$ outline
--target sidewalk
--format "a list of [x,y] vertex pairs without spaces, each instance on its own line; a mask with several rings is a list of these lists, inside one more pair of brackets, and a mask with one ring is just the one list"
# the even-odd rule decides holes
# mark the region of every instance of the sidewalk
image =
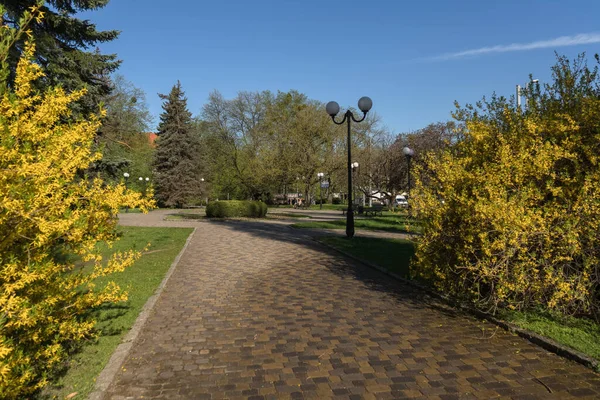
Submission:
[[472,398],[600,398],[600,376],[580,365],[549,353],[527,341],[486,323],[454,311],[421,293],[315,243],[304,230],[293,230],[284,224],[256,222],[213,222],[163,221],[159,212],[150,215],[130,214],[121,219],[122,224],[194,226],[198,229],[106,395],[110,399],[139,398],[199,399],[244,398],[255,399],[316,398],[428,398],[437,399]]

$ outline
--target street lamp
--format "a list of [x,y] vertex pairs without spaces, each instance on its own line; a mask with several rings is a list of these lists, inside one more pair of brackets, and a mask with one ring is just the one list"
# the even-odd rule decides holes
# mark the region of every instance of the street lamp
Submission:
[[319,179],[319,183],[320,191],[319,190],[320,198],[320,209],[322,209],[322,179],[324,175],[324,173],[319,172],[317,175]]
[[145,198],[146,194],[146,188],[148,183],[150,179],[148,177],[144,178],[142,177],[138,177],[139,180],[142,185],[143,191],[143,195]]
[[[206,207],[208,204],[208,196],[206,196],[205,199]],[[205,179],[204,178],[200,178],[200,180],[202,185],[205,181]],[[229,200],[229,195],[228,193],[228,199],[226,200]]]
[[410,188],[411,184],[410,175],[411,157],[412,158],[414,154],[414,150],[408,147],[408,146],[403,148],[403,152],[406,157],[407,161],[407,180],[408,186],[407,193],[407,197],[410,197]]
[[[355,162],[351,164],[353,176],[353,179],[357,178],[356,177],[356,171],[358,170],[359,164],[358,162]],[[354,190],[353,193],[354,199],[356,202],[356,196]],[[357,204],[358,205],[360,205],[358,201]],[[360,212],[360,209],[359,210]]]
[[349,110],[345,111],[344,118],[339,123],[334,119],[340,110],[339,104],[334,101],[327,103],[326,110],[335,124],[340,125],[347,121],[347,146],[348,160],[347,164],[348,172],[348,205],[346,227],[346,234],[348,238],[352,238],[354,235],[354,217],[352,205],[352,182],[351,159],[351,120],[358,123],[364,120],[367,114],[372,107],[372,100],[367,96],[359,98],[358,107],[363,112],[363,116],[360,120],[355,119],[353,113]]
[[[130,174],[127,172],[126,172],[122,175],[124,176],[125,183],[125,187],[127,190],[127,179],[129,178]],[[128,210],[129,207],[127,203],[126,208],[126,212],[127,214]]]

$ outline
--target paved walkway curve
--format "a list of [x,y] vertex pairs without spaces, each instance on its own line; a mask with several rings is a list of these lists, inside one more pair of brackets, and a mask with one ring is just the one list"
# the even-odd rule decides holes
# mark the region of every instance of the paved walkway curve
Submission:
[[600,398],[600,376],[580,365],[549,353],[525,340],[486,323],[453,311],[407,286],[331,251],[283,224],[251,222],[161,222],[163,213],[155,213],[146,216],[130,214],[121,220],[122,224],[196,226],[197,230],[119,372],[106,393],[106,398],[225,399],[348,398],[352,399],[421,398],[441,399],[470,398],[484,399],[493,398]]

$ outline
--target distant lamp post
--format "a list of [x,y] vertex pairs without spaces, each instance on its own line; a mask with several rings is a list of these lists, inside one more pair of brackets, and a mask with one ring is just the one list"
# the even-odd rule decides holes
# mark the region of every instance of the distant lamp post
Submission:
[[348,238],[352,238],[354,235],[354,219],[352,195],[352,182],[351,159],[351,120],[358,123],[364,120],[372,107],[372,100],[366,96],[359,99],[358,103],[358,107],[363,113],[363,117],[357,120],[351,111],[347,110],[344,114],[344,118],[339,123],[335,119],[336,115],[341,111],[338,103],[334,101],[327,103],[326,110],[335,124],[340,125],[347,121],[347,151],[348,159],[347,163],[348,173],[348,205],[346,227],[346,234]]
[[[205,181],[205,179],[204,178],[200,178],[200,182],[203,184]],[[208,197],[205,197],[205,202],[207,206],[208,203]]]
[[139,177],[138,179],[142,185],[143,193],[142,191],[144,198],[146,195],[146,188],[148,183],[150,179],[148,177],[144,178],[143,177]]
[[414,150],[408,147],[404,147],[403,149],[403,153],[406,157],[407,161],[407,187],[408,185],[407,192],[407,197],[410,197],[411,177],[410,172],[411,164],[411,160],[414,155]]
[[[356,177],[356,174],[359,167],[359,163],[357,162],[353,162],[351,166],[352,168],[353,178],[355,181]],[[355,200],[356,202],[356,195],[353,190],[354,201]],[[360,205],[358,202],[357,205]]]
[[320,209],[322,209],[322,186],[323,184],[322,179],[324,175],[324,173],[319,172],[317,175],[319,179],[319,183],[320,191],[319,190],[320,198]]
[[[127,183],[128,179],[130,176],[131,175],[127,172],[126,171],[123,175],[124,177],[125,183],[125,187],[127,190]],[[126,207],[126,213],[127,213],[129,208],[127,204]]]

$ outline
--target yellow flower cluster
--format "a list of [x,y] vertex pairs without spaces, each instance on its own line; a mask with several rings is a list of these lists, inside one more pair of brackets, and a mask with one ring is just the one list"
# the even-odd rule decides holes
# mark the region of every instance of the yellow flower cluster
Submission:
[[[491,311],[501,307],[516,309],[540,305],[566,313],[598,313],[598,277],[600,220],[600,174],[598,152],[591,147],[588,140],[600,141],[600,99],[588,98],[573,114],[577,113],[577,123],[572,115],[549,111],[522,113],[506,106],[498,119],[484,118],[475,114],[465,121],[463,140],[439,156],[432,156],[427,160],[428,170],[417,171],[417,187],[412,193],[415,216],[423,223],[424,233],[418,244],[413,275],[433,282],[440,291],[467,299]],[[548,104],[556,104],[554,99],[548,98]],[[591,139],[588,132],[597,132]]]
[[[98,241],[111,241],[115,239],[116,215],[120,206],[127,205],[144,209],[153,206],[152,202],[143,199],[139,193],[128,191],[123,185],[111,186],[98,179],[88,179],[80,174],[101,155],[92,151],[93,140],[100,125],[99,117],[93,115],[85,119],[73,119],[69,106],[84,94],[85,90],[67,93],[59,87],[43,93],[36,91],[34,81],[44,75],[40,67],[31,61],[35,48],[29,41],[17,68],[14,89],[9,90],[5,83],[0,99],[0,398],[23,398],[43,387],[64,358],[68,348],[93,335],[95,322],[86,318],[89,310],[105,303],[125,301],[127,297],[114,282],[96,288],[95,279],[125,269],[141,255],[133,251],[118,254],[103,263],[96,249]],[[77,269],[68,260],[71,254],[94,264],[89,273]],[[3,38],[0,53],[4,54],[14,40]],[[16,35],[13,31],[2,30],[2,35]]]

